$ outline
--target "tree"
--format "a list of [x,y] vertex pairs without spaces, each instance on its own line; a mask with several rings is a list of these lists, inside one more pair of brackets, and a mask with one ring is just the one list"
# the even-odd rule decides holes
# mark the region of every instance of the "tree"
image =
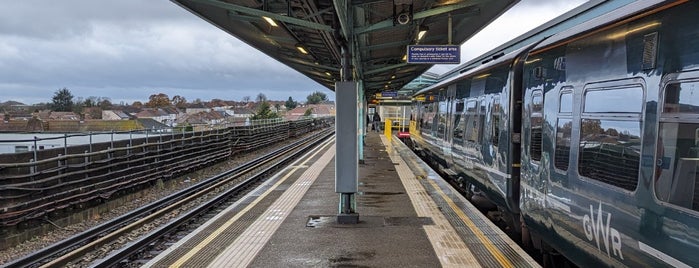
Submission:
[[132,103],[132,105],[134,108],[141,109],[143,106],[142,102],[138,101],[136,101]]
[[285,108],[286,106],[287,110],[291,110],[297,107],[298,103],[292,99],[291,95],[285,103]]
[[327,95],[321,92],[317,91],[307,96],[307,103],[310,104],[318,104],[322,102],[327,101]]
[[104,97],[96,104],[103,110],[105,110],[112,109],[113,105],[108,97]]
[[56,91],[52,99],[53,104],[52,105],[52,109],[55,111],[62,111],[66,112],[68,111],[72,111],[74,105],[73,100],[73,96],[70,91],[66,88],[62,88],[62,89]]
[[251,97],[249,96],[244,96],[243,98],[242,96],[242,101],[246,103],[249,103],[251,99]]
[[180,108],[186,108],[187,101],[184,97],[177,95],[173,96],[171,102],[175,107]]
[[149,101],[146,103],[146,107],[155,108],[160,108],[167,107],[171,106],[170,100],[168,96],[166,94],[162,93],[157,93],[159,94],[154,94],[149,97]]
[[257,103],[266,102],[267,100],[267,98],[265,94],[261,93],[259,93],[256,97],[256,101]]
[[263,101],[260,105],[255,115],[253,115],[251,119],[255,120],[260,119],[268,119],[279,118],[279,115],[276,113],[271,111],[270,106],[270,105],[267,101]]

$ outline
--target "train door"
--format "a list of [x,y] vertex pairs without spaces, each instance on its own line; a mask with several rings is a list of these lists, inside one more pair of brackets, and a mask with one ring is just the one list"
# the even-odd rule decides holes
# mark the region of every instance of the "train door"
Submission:
[[542,153],[544,117],[544,106],[542,89],[538,88],[525,93],[524,104],[523,138],[524,150],[521,165],[522,170],[521,175],[522,189],[523,193],[520,204],[522,211],[526,211],[530,213],[545,215],[545,206],[544,197],[547,186],[545,178],[547,177],[542,173],[547,170],[542,167],[547,165],[542,164]]
[[[451,153],[451,147],[449,133],[450,133],[449,129],[450,125],[449,120],[451,112],[450,109],[452,97],[449,95],[447,90],[441,90],[439,98],[440,98],[438,112],[437,144],[442,148],[440,149],[445,161],[449,161]],[[447,163],[444,163],[444,166],[447,167]]]
[[699,72],[689,72],[680,75],[692,78],[671,81],[665,84],[662,94],[659,128],[658,133],[656,154],[655,195],[657,199],[668,205],[664,217],[667,224],[686,224],[691,222],[695,233],[697,229],[697,222],[699,215],[699,101]]

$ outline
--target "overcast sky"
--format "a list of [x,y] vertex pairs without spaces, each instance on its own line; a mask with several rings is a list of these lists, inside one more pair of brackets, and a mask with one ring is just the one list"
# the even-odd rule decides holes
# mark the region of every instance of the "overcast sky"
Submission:
[[[334,100],[334,93],[326,88],[231,36],[173,3],[165,0],[113,0],[109,1],[65,0],[56,2],[44,0],[22,0],[18,1],[3,1],[0,11],[0,102],[14,100],[29,104],[49,102],[56,91],[64,87],[69,89],[75,97],[108,97],[114,103],[140,101],[147,101],[151,94],[164,93],[171,97],[179,95],[191,101],[198,98],[205,101],[215,98],[227,100],[241,100],[245,95],[253,98],[263,92],[270,100],[285,100],[289,97],[303,102],[312,91],[321,91]],[[462,63],[467,61],[581,4],[583,0],[522,0],[519,4],[462,46]],[[431,72],[442,73],[457,65],[434,66]]]

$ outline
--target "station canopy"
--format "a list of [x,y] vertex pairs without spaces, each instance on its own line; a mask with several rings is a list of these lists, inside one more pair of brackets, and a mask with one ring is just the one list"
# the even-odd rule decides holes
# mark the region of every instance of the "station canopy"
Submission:
[[[407,45],[449,45],[449,21],[451,21],[451,44],[460,45],[519,1],[516,0],[353,0],[171,0],[177,4],[264,53],[298,71],[333,91],[334,83],[341,79],[342,47],[348,48],[352,56],[351,62],[355,80],[362,80],[367,95],[383,91],[397,91],[431,67],[432,64],[410,64],[406,62]],[[422,30],[426,33],[418,41],[418,35]]]

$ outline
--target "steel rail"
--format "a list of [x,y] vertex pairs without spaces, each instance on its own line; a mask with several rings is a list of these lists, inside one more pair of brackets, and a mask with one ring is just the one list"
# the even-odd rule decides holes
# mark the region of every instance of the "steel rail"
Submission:
[[[222,173],[147,205],[94,227],[86,231],[56,243],[16,260],[6,263],[1,267],[33,267],[47,265],[51,267],[59,267],[66,263],[76,254],[80,255],[88,250],[106,242],[105,238],[114,236],[112,232],[134,229],[134,224],[152,216],[165,208],[169,211],[173,210],[184,199],[190,200],[202,195],[207,189],[214,188],[226,183],[228,178],[243,173],[249,172],[260,165],[273,160],[283,154],[307,143],[311,139],[304,139],[285,146],[279,149],[257,158],[231,170]],[[332,135],[333,131],[326,131],[314,136],[326,136]]]

